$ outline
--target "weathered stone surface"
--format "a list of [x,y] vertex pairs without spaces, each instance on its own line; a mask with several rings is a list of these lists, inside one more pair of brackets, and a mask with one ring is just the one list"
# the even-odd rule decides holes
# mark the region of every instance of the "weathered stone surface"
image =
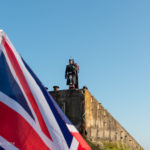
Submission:
[[67,90],[51,91],[50,93],[56,101],[63,111],[71,121],[82,134],[87,136],[87,138],[95,142],[100,143],[101,141],[112,142],[125,145],[128,148],[135,150],[139,150],[143,149],[138,143],[113,117],[98,101],[94,98],[86,88],[79,90]]

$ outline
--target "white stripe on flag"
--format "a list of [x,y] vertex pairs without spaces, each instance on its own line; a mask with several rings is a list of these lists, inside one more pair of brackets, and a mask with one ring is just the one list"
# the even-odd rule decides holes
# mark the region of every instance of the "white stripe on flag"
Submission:
[[67,124],[66,124],[70,132],[74,132],[78,133],[78,131],[73,125]]
[[1,136],[0,137],[0,147],[1,147],[7,150],[20,150],[16,147],[15,146],[14,144],[16,143],[11,143],[6,140]]
[[78,141],[77,141],[74,137],[71,145],[70,150],[77,150],[79,145]]

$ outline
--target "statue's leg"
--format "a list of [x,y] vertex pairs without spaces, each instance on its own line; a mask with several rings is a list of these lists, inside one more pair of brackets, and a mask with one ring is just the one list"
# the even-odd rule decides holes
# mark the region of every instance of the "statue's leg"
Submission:
[[73,88],[76,88],[76,75],[73,75]]
[[73,80],[73,75],[69,75],[69,89],[73,89],[74,87],[74,80],[73,82],[74,78]]

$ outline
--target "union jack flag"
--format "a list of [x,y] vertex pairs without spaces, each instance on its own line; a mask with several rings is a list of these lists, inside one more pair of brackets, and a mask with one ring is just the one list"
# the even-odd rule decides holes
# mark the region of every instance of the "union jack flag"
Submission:
[[45,88],[37,77],[16,50],[5,33],[0,29],[0,150],[91,150],[91,149],[76,129],[71,123],[68,119],[63,113],[49,93],[47,92]]

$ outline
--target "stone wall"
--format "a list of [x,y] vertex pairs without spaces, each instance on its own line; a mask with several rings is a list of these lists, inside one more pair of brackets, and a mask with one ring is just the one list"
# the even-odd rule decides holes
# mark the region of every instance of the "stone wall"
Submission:
[[83,90],[61,90],[59,91],[54,91],[50,92],[50,93],[58,104],[62,110],[73,124],[75,125],[78,130],[80,129],[82,122],[82,116],[84,113],[84,97]]
[[114,119],[114,118],[102,105],[102,104],[97,101],[90,93],[87,89],[84,90],[85,112],[85,128],[87,132],[87,137],[93,141],[95,142],[102,141],[117,143],[119,145],[121,144],[125,146],[129,149],[130,148],[134,150],[138,150],[143,149],[133,137],[120,125],[118,121]]
[[96,143],[98,143],[102,141],[107,142],[117,143],[119,145],[117,146],[122,145],[126,147],[128,149],[138,150],[143,149],[133,137],[119,124],[117,120],[115,120],[111,114],[102,106],[102,104],[97,101],[90,93],[85,87],[84,89],[78,90],[67,90],[51,91],[50,93],[56,101],[66,115],[79,131],[90,140]]

